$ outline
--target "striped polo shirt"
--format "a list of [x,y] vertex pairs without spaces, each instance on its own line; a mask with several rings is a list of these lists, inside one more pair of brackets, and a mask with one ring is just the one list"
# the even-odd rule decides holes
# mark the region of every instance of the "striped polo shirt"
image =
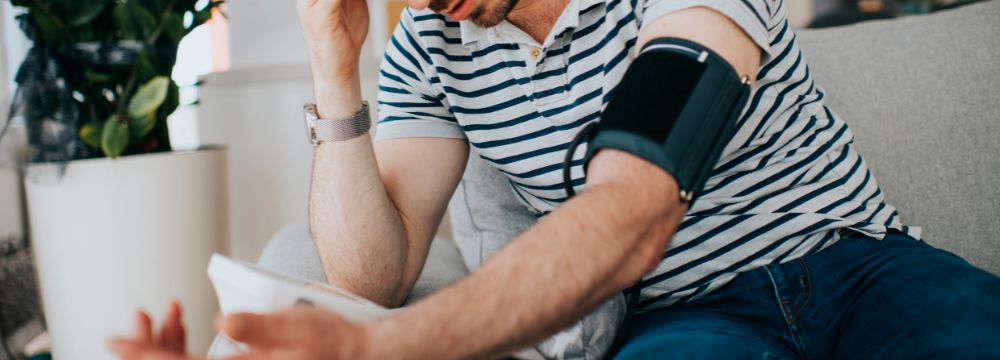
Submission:
[[[511,190],[532,211],[542,217],[567,199],[561,171],[569,142],[586,125],[600,120],[601,111],[635,55],[637,36],[644,25],[664,14],[693,6],[706,6],[732,19],[762,50],[762,65],[734,137],[730,140],[699,198],[686,215],[657,269],[643,278],[640,311],[657,308],[705,295],[746,270],[803,257],[833,244],[848,230],[880,239],[891,227],[918,237],[920,229],[903,226],[894,208],[886,203],[873,176],[854,148],[852,132],[835,113],[824,105],[824,91],[815,84],[789,25],[783,0],[571,0],[542,44],[508,22],[484,29],[468,21],[456,22],[442,14],[406,9],[390,41],[380,71],[377,139],[408,137],[438,137],[466,139],[473,152],[507,176]],[[586,146],[580,146],[572,159],[572,184],[578,192],[586,185],[582,165]]]

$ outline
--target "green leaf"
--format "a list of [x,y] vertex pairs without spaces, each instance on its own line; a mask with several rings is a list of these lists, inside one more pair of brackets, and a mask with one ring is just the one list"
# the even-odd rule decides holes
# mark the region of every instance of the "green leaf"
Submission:
[[156,113],[158,118],[165,119],[170,115],[178,108],[179,104],[180,97],[179,92],[179,88],[175,82],[171,80],[170,85],[168,90],[166,98],[162,105],[158,108]]
[[143,81],[148,81],[157,76],[157,67],[154,63],[154,59],[149,54],[149,50],[144,50],[139,53],[136,64],[136,75],[138,80]]
[[102,13],[105,8],[107,3],[103,1],[77,1],[72,3],[71,11],[69,11],[70,15],[66,20],[66,25],[70,27],[76,27],[86,25],[98,17]]
[[119,122],[116,116],[112,115],[104,124],[101,137],[101,147],[104,154],[111,158],[116,158],[121,155],[127,146],[129,141],[129,131],[127,123]]
[[112,16],[117,26],[122,31],[121,38],[128,40],[137,40],[141,38],[141,32],[133,20],[127,5],[124,3],[120,3],[113,8]]
[[164,0],[128,0],[131,1],[136,1],[140,3],[149,10],[154,13],[159,14],[164,10],[165,6],[168,1]]
[[61,43],[67,40],[63,38],[63,34],[59,29],[53,19],[42,11],[33,8],[30,13],[39,30],[41,38],[48,43]]
[[125,4],[128,8],[128,12],[131,16],[137,30],[137,33],[141,35],[143,39],[148,37],[154,32],[157,25],[157,20],[154,14],[136,1],[129,0]]
[[171,80],[164,76],[158,76],[141,86],[131,99],[128,106],[128,113],[131,118],[138,118],[146,116],[155,111],[165,100]]
[[200,10],[193,11],[194,16],[193,19],[194,19],[188,30],[192,30],[205,23],[211,18],[214,7],[210,5]]
[[183,14],[179,13],[172,13],[164,19],[163,32],[174,44],[179,44],[183,37],[186,35],[187,31],[184,26],[183,21]]
[[85,68],[84,71],[84,76],[89,82],[94,83],[101,83],[109,81],[115,78],[110,74],[103,73],[89,68]]
[[72,31],[74,35],[74,41],[78,43],[87,42],[98,41],[95,35],[97,29],[87,26],[89,27],[78,27],[73,29]]
[[157,121],[156,112],[154,111],[144,116],[136,118],[129,118],[129,134],[131,142],[138,142],[151,133],[155,127]]
[[84,142],[87,145],[93,148],[101,148],[101,131],[98,130],[100,124],[96,123],[89,123],[80,128],[80,137]]

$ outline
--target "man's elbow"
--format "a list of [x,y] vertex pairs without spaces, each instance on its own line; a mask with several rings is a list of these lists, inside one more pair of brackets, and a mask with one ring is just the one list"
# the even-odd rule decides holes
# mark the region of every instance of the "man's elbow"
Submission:
[[627,242],[623,243],[626,247],[622,265],[614,282],[621,287],[630,286],[644,275],[655,269],[661,262],[663,255],[687,208],[680,200],[678,185],[671,175],[652,164],[631,154],[619,150],[607,149],[598,152],[591,161],[588,170],[588,189],[596,191],[600,189],[608,193],[606,200],[619,203],[621,211],[613,215],[619,217],[618,222],[626,233],[631,233]]
[[644,276],[657,268],[662,261],[665,253],[675,232],[680,219],[683,214],[673,217],[668,214],[651,221],[644,231],[634,238],[621,266],[620,276],[615,279],[616,287],[621,288],[629,287]]

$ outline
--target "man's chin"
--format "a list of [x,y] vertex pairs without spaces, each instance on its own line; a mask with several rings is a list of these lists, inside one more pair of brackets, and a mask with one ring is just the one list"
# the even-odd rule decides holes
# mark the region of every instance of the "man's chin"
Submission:
[[487,10],[484,6],[474,8],[470,14],[468,19],[474,24],[480,27],[487,28],[496,26],[502,23],[513,9],[518,2],[518,0],[509,0],[505,3],[499,6],[499,8]]
[[504,17],[492,16],[485,16],[480,9],[478,9],[470,15],[469,19],[472,23],[480,27],[485,28],[490,28],[498,25],[504,21]]

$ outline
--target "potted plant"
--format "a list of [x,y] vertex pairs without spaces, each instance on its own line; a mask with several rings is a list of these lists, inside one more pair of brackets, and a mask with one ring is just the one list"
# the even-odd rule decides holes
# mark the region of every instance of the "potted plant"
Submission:
[[10,0],[23,11],[18,17],[21,28],[33,44],[15,78],[17,85],[9,117],[20,117],[26,128],[30,149],[25,184],[32,246],[35,254],[43,306],[55,357],[109,358],[104,344],[107,337],[132,331],[134,308],[163,309],[170,299],[180,299],[186,306],[191,348],[195,351],[206,349],[211,338],[215,300],[203,271],[211,254],[221,249],[227,239],[226,160],[225,149],[211,148],[179,152],[171,151],[167,118],[179,106],[178,86],[170,79],[180,41],[192,30],[208,21],[222,0]]

